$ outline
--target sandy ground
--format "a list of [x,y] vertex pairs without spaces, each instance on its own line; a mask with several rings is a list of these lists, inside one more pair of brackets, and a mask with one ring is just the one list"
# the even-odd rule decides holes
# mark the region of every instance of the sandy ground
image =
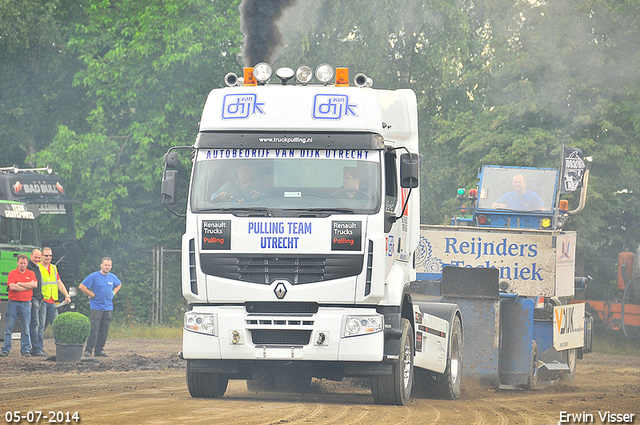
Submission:
[[[322,424],[494,424],[621,423],[601,420],[599,413],[633,414],[633,423],[640,424],[640,357],[590,354],[578,362],[577,376],[573,383],[532,391],[507,391],[464,377],[461,399],[453,401],[413,398],[407,406],[402,407],[374,405],[366,380],[349,380],[339,383],[314,379],[310,394],[262,393],[249,392],[244,381],[231,381],[223,399],[198,399],[190,397],[186,387],[184,371],[185,363],[176,356],[181,347],[181,340],[156,340],[110,339],[105,347],[110,357],[84,359],[79,363],[59,363],[47,358],[25,358],[18,355],[15,348],[9,357],[0,359],[0,424],[14,417],[16,410],[26,417],[22,423],[76,423],[73,416],[76,411],[81,424],[162,424],[231,423],[238,424]],[[53,340],[45,340],[45,349],[51,354],[55,353]],[[570,419],[574,415],[585,414],[584,420]]]

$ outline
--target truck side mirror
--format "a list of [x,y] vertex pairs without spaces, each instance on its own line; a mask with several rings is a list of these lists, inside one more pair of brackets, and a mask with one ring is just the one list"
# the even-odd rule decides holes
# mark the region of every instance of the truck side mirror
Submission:
[[420,159],[418,154],[407,153],[403,153],[400,157],[400,184],[402,188],[414,188],[418,187],[419,175],[419,167]]
[[[174,205],[176,202],[176,187],[177,177],[178,173],[177,170],[166,170],[162,182],[161,191],[162,197],[162,201],[163,205]],[[167,162],[165,155],[165,163]]]
[[178,164],[178,152],[174,150],[167,152],[164,157],[164,164],[167,170],[168,169],[176,169]]

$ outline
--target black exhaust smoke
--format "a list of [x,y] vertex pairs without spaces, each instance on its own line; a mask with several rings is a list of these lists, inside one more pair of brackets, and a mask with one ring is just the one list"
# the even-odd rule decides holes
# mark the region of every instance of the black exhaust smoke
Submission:
[[271,62],[274,51],[282,44],[282,36],[276,24],[277,20],[281,17],[285,9],[294,4],[298,0],[243,0],[240,6],[241,20],[241,30],[245,37],[243,50],[244,66],[253,66],[260,62]]

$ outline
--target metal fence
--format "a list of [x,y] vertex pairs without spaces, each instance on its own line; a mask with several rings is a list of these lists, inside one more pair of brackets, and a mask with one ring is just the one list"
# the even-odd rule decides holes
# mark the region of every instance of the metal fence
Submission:
[[586,299],[595,300],[613,300],[619,298],[620,294],[616,284],[617,278],[617,259],[604,258],[602,259],[592,259],[584,264],[582,271],[576,271],[576,276],[589,276],[593,279],[588,283],[586,294]]
[[187,307],[187,303],[182,294],[181,287],[181,250],[166,249],[161,246],[153,248],[153,268],[155,276],[152,289],[151,323],[157,325],[166,325],[182,323],[184,313]]

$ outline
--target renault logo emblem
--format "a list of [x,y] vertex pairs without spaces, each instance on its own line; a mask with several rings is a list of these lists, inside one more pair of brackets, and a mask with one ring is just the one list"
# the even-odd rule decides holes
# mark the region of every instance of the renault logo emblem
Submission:
[[281,281],[275,281],[274,283],[278,282],[277,283],[274,289],[275,296],[279,299],[283,299],[285,296],[287,292],[286,286],[285,285],[285,281],[279,280]]

